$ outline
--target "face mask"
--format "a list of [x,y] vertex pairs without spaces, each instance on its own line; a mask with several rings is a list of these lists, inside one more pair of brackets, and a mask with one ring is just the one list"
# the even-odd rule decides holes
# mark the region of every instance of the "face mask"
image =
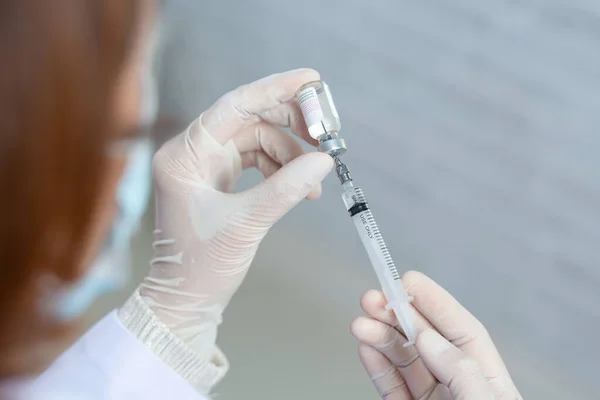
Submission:
[[[60,295],[56,310],[59,318],[63,320],[70,320],[79,316],[100,296],[109,292],[122,288],[129,280],[131,273],[131,257],[130,242],[132,237],[139,228],[140,221],[146,210],[151,190],[151,163],[154,149],[152,141],[148,138],[136,141],[127,147],[127,165],[117,189],[116,200],[118,207],[118,213],[108,237],[99,255],[92,265],[87,275],[73,286]],[[141,124],[149,127],[155,120],[158,107],[158,100],[156,83],[150,67],[143,77],[142,89]],[[153,53],[156,36],[155,31],[148,49],[148,59],[147,66],[151,64],[150,60]]]
[[137,231],[147,206],[151,188],[151,163],[153,152],[153,147],[150,140],[144,140],[131,144],[128,150],[128,160],[126,169],[117,190],[118,213],[108,237],[99,255],[92,265],[87,275],[73,287],[69,288],[58,303],[58,316],[64,320],[69,320],[78,316],[88,308],[99,296],[121,288],[128,282],[131,274],[131,257],[130,242],[132,237]]

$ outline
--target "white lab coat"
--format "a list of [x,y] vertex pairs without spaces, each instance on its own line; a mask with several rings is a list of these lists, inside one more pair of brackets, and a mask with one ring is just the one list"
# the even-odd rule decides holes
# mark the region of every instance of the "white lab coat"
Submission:
[[163,362],[123,326],[115,310],[99,322],[54,362],[46,372],[34,379],[10,382],[2,385],[2,398],[36,400],[40,399],[49,400],[98,400],[102,399],[127,400],[178,399],[209,400],[196,391],[189,383]]

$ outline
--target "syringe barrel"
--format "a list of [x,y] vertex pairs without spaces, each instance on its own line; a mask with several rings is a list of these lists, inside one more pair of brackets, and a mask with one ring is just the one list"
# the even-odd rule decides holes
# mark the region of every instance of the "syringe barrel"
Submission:
[[344,191],[342,197],[348,211],[355,225],[375,271],[388,304],[387,309],[393,309],[401,326],[407,337],[409,344],[414,344],[418,332],[414,320],[414,313],[410,305],[411,299],[408,295],[402,283],[400,275],[397,270],[362,191],[350,181],[343,185]]
[[370,259],[386,296],[391,296],[394,298],[388,298],[388,302],[399,297],[393,288],[397,284],[401,284],[401,280],[400,276],[387,252],[385,253],[381,250],[379,245],[375,236],[376,225],[373,221],[372,215],[369,209],[356,214],[352,218]]

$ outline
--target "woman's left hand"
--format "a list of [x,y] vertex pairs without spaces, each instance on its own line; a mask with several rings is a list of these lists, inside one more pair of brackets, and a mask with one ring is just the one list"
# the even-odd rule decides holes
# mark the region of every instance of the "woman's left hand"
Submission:
[[[305,154],[300,145],[281,128],[288,127],[297,136],[313,144],[294,96],[298,87],[307,82],[320,79],[315,70],[303,69],[274,75],[241,87],[223,96],[185,131],[165,144],[154,157],[153,172],[156,194],[155,257],[151,263],[150,273],[141,286],[140,295],[167,327],[202,356],[209,357],[214,348],[217,328],[223,311],[243,280],[262,239],[273,224],[305,198],[316,199],[320,196],[320,184],[333,166],[331,156],[316,152]],[[266,178],[253,188],[237,193],[232,190],[243,169],[257,168]]]
[[365,292],[360,303],[369,317],[359,317],[352,323],[351,331],[360,342],[359,355],[365,368],[382,398],[390,400],[481,400],[486,399],[509,400],[522,399],[510,376],[502,359],[484,326],[452,296],[436,283],[421,273],[410,271],[402,279],[408,294],[414,298],[412,304],[415,308],[416,322],[421,332],[416,341],[416,346],[403,347],[407,340],[400,328],[394,312],[385,308],[386,302],[383,293],[376,291]]

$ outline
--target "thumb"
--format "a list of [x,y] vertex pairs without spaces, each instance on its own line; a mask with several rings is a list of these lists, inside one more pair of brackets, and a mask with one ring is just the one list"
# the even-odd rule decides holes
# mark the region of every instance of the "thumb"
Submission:
[[285,165],[263,182],[248,191],[248,205],[255,220],[266,227],[270,227],[312,192],[323,180],[331,170],[333,166],[333,160],[328,154],[312,152],[300,156]]
[[470,400],[491,399],[495,398],[490,388],[479,364],[475,359],[469,357],[461,350],[452,344],[438,333],[431,329],[427,329],[419,335],[416,342],[416,346],[421,358],[429,370],[437,379],[441,383],[449,389],[453,400]]

